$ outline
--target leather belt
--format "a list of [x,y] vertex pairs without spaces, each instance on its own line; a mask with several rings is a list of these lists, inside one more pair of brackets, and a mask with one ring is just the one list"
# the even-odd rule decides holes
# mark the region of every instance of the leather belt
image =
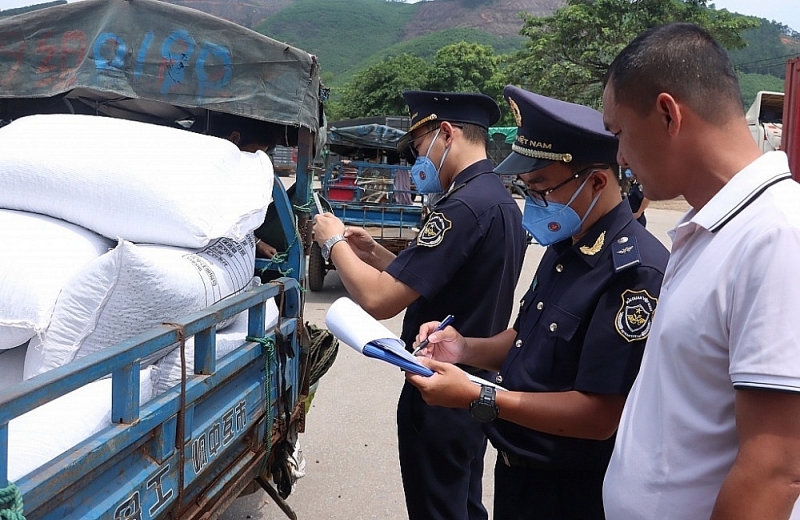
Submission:
[[508,467],[527,469],[550,469],[548,464],[543,462],[528,458],[522,457],[512,453],[500,450],[499,454],[504,464]]

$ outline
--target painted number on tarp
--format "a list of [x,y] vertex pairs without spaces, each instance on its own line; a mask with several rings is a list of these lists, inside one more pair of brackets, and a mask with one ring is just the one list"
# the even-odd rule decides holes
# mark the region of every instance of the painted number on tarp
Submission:
[[197,85],[197,96],[202,96],[219,91],[229,84],[233,75],[233,63],[230,50],[225,46],[212,42],[204,41],[198,43],[186,29],[176,29],[169,34],[155,47],[156,35],[152,32],[145,33],[138,47],[114,32],[103,32],[90,45],[84,31],[68,31],[61,34],[45,33],[37,34],[35,39],[28,41],[16,34],[0,35],[0,60],[9,66],[0,79],[0,86],[10,85],[25,61],[31,62],[35,68],[37,79],[34,87],[41,88],[59,86],[66,89],[75,84],[76,74],[87,54],[95,65],[98,80],[105,75],[124,75],[132,72],[135,79],[149,79],[144,74],[144,67],[148,53],[152,48],[157,49],[160,59],[156,78],[159,83],[157,87],[161,94],[168,94],[175,87],[191,80]]

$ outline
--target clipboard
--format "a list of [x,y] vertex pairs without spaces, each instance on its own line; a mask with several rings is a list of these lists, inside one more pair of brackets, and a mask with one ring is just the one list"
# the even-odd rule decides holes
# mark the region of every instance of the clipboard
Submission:
[[385,348],[378,343],[369,343],[363,347],[362,352],[365,356],[381,360],[396,366],[405,371],[427,377],[433,376],[434,372],[429,368],[416,362],[410,361]]
[[336,300],[330,307],[326,315],[326,325],[331,332],[344,343],[365,356],[380,360],[398,367],[405,371],[428,377],[432,376],[434,372],[419,362],[416,357],[407,351],[403,342],[397,336],[376,320],[349,298],[343,297]]

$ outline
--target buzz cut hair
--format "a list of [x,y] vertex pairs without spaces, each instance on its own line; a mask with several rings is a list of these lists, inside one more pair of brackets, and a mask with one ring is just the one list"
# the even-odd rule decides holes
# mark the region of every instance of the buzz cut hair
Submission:
[[[460,128],[466,141],[476,144],[481,144],[488,149],[489,141],[488,129],[482,126],[470,123],[465,123],[454,121],[448,121],[455,127]],[[425,127],[425,133],[429,131],[433,131],[441,125],[445,120],[435,120],[428,123]]]
[[662,93],[666,93],[687,106],[702,118],[711,123],[720,124],[744,113],[737,75],[727,53],[708,31],[692,23],[673,23],[649,29],[634,39],[614,60],[607,71],[603,80],[604,89],[610,85],[616,102],[630,107],[640,115],[647,115],[653,109],[657,96]]

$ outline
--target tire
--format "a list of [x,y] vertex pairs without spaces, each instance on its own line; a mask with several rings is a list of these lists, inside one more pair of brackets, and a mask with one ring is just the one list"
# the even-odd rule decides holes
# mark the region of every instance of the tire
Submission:
[[322,290],[326,269],[325,260],[323,259],[320,247],[316,242],[312,242],[309,255],[308,275],[309,289],[316,292]]

